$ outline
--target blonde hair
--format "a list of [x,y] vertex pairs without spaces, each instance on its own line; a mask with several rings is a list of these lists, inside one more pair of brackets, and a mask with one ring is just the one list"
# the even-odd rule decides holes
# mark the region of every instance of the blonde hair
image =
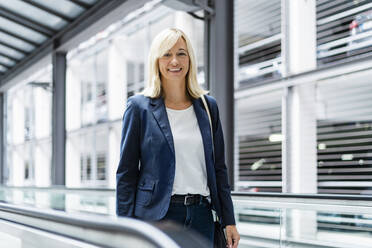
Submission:
[[194,98],[198,98],[202,95],[208,93],[208,91],[204,90],[199,84],[197,80],[197,66],[193,49],[190,41],[184,32],[179,29],[175,28],[169,28],[164,30],[157,35],[152,42],[148,59],[148,80],[145,89],[140,93],[151,98],[156,98],[162,96],[162,90],[159,67],[158,60],[162,56],[175,45],[178,40],[182,37],[185,41],[189,56],[189,70],[186,76],[186,89],[189,95]]

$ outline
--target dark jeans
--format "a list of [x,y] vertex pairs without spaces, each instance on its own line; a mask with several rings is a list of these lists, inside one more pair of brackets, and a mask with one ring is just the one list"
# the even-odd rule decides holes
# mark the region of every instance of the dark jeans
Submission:
[[214,222],[211,209],[210,204],[205,202],[202,202],[198,204],[190,205],[186,206],[181,203],[171,203],[167,213],[163,220],[170,220],[175,222],[181,225],[186,229],[191,229],[197,232],[207,239],[210,243],[212,248],[213,248]]

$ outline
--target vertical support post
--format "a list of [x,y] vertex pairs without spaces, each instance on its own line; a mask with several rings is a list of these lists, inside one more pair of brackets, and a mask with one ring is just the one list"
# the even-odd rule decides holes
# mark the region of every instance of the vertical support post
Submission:
[[5,124],[6,118],[5,120],[4,107],[6,106],[5,103],[5,99],[4,94],[2,91],[0,94],[0,185],[3,185],[5,182],[4,178],[5,178],[4,171],[5,173],[5,143],[6,139],[4,130]]
[[205,82],[205,86],[209,91],[211,87],[210,80],[210,63],[211,63],[210,59],[211,49],[211,17],[207,11],[204,11],[204,16],[208,17],[204,19],[204,72]]
[[62,52],[53,52],[53,94],[52,117],[52,173],[51,171],[53,185],[65,185],[65,158],[66,136],[66,77],[66,53]]
[[[283,162],[282,163],[282,184],[284,193],[317,193],[317,182],[316,119],[315,82],[293,86],[286,88],[282,103],[282,114],[283,112],[282,124],[284,137],[282,151]],[[308,70],[312,70],[316,68],[316,5],[315,0],[282,0],[282,53],[284,64],[284,76],[294,75]],[[284,229],[286,238],[292,238],[299,239],[316,235],[317,226],[316,219],[316,211],[309,210],[287,209]]]
[[[287,91],[283,100],[283,126],[285,135],[285,139],[283,143],[283,192],[288,193],[317,193],[316,148],[316,136],[315,83],[302,85],[290,87]],[[282,46],[284,59],[285,72],[285,76],[296,74],[316,68],[316,29],[315,0],[301,0],[295,1],[287,0],[283,0],[282,3],[284,11],[282,20],[284,21]]]
[[209,66],[209,84],[211,93],[216,99],[218,103],[221,122],[224,132],[226,161],[229,178],[229,182],[232,188],[234,187],[234,0],[229,1],[223,0],[213,0],[215,13],[210,19],[209,28],[206,33],[206,36],[209,40],[209,63],[207,69]]
[[[237,105],[235,108],[235,96],[233,96],[234,106],[234,161],[234,184],[233,189],[238,190],[235,186],[239,180],[240,175],[239,164],[240,155],[239,150],[239,133],[235,132],[237,126],[238,114],[239,114]],[[239,88],[239,40],[238,25],[238,21],[234,19],[233,24],[234,34],[234,91]],[[234,1],[233,8],[233,16],[237,16],[238,1]]]

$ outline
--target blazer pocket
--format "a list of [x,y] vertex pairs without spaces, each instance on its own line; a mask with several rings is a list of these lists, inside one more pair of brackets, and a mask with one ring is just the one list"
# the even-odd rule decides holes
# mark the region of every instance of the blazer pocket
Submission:
[[155,181],[147,180],[143,181],[138,185],[138,188],[136,198],[136,203],[140,205],[146,206],[150,204],[152,197],[155,185]]

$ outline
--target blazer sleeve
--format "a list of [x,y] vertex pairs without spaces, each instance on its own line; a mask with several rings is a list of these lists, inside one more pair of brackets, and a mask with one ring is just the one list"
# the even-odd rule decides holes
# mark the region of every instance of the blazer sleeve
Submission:
[[120,150],[120,159],[116,174],[116,209],[117,215],[121,216],[134,217],[134,210],[136,190],[139,173],[140,145],[140,116],[138,108],[132,98],[129,98],[127,102],[127,106],[123,116],[121,141]]
[[210,96],[210,104],[212,107],[213,132],[214,138],[215,165],[216,179],[217,187],[219,198],[221,205],[222,214],[221,219],[223,226],[230,225],[235,225],[235,220],[233,207],[233,203],[231,197],[231,190],[230,186],[228,182],[228,177],[227,170],[225,162],[225,158],[224,137],[219,115],[219,112],[216,100]]

